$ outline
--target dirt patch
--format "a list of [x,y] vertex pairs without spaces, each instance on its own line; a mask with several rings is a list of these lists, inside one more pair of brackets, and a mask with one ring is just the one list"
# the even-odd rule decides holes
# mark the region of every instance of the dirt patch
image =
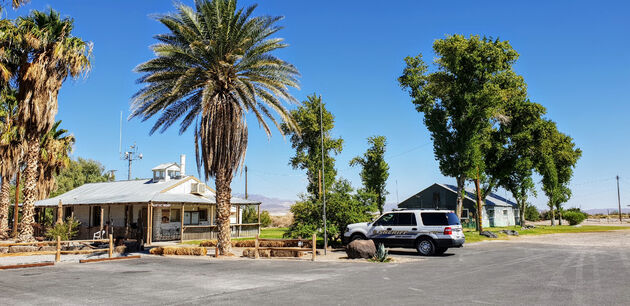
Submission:
[[630,231],[624,230],[618,231],[596,232],[568,233],[563,233],[539,235],[528,235],[517,237],[508,237],[503,240],[488,240],[476,243],[474,244],[494,243],[498,242],[519,243],[531,243],[557,245],[587,247],[599,247],[622,248],[630,248]]

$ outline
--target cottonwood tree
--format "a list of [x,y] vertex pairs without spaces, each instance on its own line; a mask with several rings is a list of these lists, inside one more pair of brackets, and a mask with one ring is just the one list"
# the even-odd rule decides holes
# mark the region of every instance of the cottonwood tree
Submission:
[[[290,140],[295,151],[295,155],[291,158],[289,164],[295,169],[305,170],[308,178],[307,192],[314,197],[317,197],[319,192],[319,173],[322,169],[322,132],[323,130],[324,178],[323,191],[330,190],[336,179],[337,171],[335,168],[335,159],[333,155],[337,155],[342,151],[343,145],[343,138],[333,138],[331,132],[334,127],[334,117],[327,109],[320,96],[314,94],[307,97],[297,109],[291,111],[291,115],[299,128],[299,132],[290,130],[286,124],[282,126],[286,133],[291,136]],[[320,105],[321,107],[321,116],[323,120],[320,120]]]
[[495,133],[496,143],[500,144],[494,152],[495,161],[489,169],[492,176],[496,178],[498,185],[504,188],[510,192],[518,205],[521,223],[523,225],[525,221],[525,214],[527,207],[527,199],[530,194],[535,195],[535,187],[532,175],[535,169],[535,161],[539,140],[536,132],[543,123],[542,115],[547,111],[542,105],[526,100],[518,100],[507,104],[505,110],[506,119]]
[[386,186],[386,182],[389,176],[389,167],[384,158],[386,147],[386,140],[385,136],[373,136],[368,138],[369,147],[362,157],[360,156],[354,157],[350,162],[350,166],[360,165],[362,169],[361,170],[360,175],[365,192],[376,194],[376,205],[381,215],[383,212],[384,204],[388,193],[385,188]]
[[557,209],[560,213],[560,219],[562,218],[561,213],[562,204],[568,201],[571,196],[571,192],[569,184],[573,174],[573,170],[583,151],[577,148],[571,137],[558,131],[556,124],[550,120],[545,120],[540,126],[536,133],[539,140],[539,147],[537,151],[536,162],[536,167],[537,171],[542,177],[542,189],[548,198],[548,205],[551,215],[551,226],[555,225],[555,210]]
[[[429,73],[428,66],[423,60],[421,55],[405,58],[406,66],[399,80],[400,85],[409,92],[417,111],[424,113],[424,122],[431,135],[434,146],[434,153],[443,175],[456,178],[458,191],[457,206],[457,214],[461,215],[463,200],[462,194],[466,179],[478,177],[478,173],[483,173],[485,169],[482,152],[483,146],[492,128],[493,120],[506,102],[506,95],[513,91],[514,78],[518,77],[512,70],[512,66],[518,58],[518,54],[507,41],[494,40],[489,38],[476,36],[465,37],[461,35],[452,35],[435,41],[433,49],[437,56],[435,62],[436,68],[434,72]],[[478,200],[478,212],[482,204]],[[478,226],[480,226],[480,216],[478,215]]]
[[134,95],[131,116],[147,120],[156,115],[160,115],[150,132],[163,132],[180,120],[180,135],[193,125],[198,170],[207,178],[215,178],[216,192],[219,253],[225,255],[231,251],[230,211],[231,191],[230,185],[235,172],[242,166],[247,148],[248,132],[245,116],[249,111],[253,114],[267,135],[272,135],[267,120],[279,128],[282,121],[290,131],[296,130],[296,126],[283,102],[298,102],[289,92],[290,87],[298,88],[298,70],[291,64],[275,56],[274,51],[287,47],[281,38],[271,37],[282,28],[276,24],[283,17],[259,16],[252,15],[256,5],[239,9],[236,0],[195,0],[194,8],[183,4],[176,4],[177,11],[172,14],[158,16],[157,20],[168,29],[168,33],[155,36],[159,43],[151,47],[156,57],[139,65],[135,70],[144,75],[137,80],[145,86]]

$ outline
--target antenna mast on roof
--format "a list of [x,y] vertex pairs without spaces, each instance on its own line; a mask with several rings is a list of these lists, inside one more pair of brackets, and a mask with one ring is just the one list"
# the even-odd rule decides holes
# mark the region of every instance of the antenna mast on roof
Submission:
[[126,152],[125,153],[123,158],[121,159],[129,161],[128,162],[128,180],[131,180],[132,166],[132,161],[135,160],[141,160],[143,157],[142,153],[138,153],[137,146],[135,142],[134,141],[134,145],[130,146],[130,150]]
[[122,117],[123,113],[121,110],[120,115],[120,120],[119,137],[119,158],[122,158]]

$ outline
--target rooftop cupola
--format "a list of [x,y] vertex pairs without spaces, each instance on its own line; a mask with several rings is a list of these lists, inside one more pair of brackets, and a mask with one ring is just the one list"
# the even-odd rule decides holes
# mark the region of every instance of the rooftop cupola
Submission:
[[157,166],[152,169],[153,175],[153,182],[168,181],[172,179],[179,179],[185,176],[185,155],[182,154],[180,157],[180,165],[174,162],[168,163],[164,163]]

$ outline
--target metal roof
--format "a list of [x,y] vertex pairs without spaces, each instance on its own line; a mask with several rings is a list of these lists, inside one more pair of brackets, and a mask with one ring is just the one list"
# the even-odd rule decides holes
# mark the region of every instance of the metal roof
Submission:
[[[145,180],[120,181],[85,184],[61,195],[51,198],[35,202],[35,206],[57,206],[60,199],[63,205],[86,205],[111,204],[150,203],[181,203],[216,204],[215,194],[211,189],[207,189],[203,195],[199,195],[188,193],[175,193],[167,191],[175,186],[188,180],[199,181],[191,176],[179,179],[174,179],[167,181],[154,182],[151,179]],[[230,203],[237,204],[261,204],[258,202],[233,197]]]
[[[486,196],[485,205],[490,206],[505,206],[518,207],[517,204],[494,193],[490,193],[490,194]],[[465,191],[466,195],[465,197],[474,202],[476,202],[476,193],[466,190]],[[457,186],[452,185],[448,184],[436,184],[456,193],[457,191]]]

